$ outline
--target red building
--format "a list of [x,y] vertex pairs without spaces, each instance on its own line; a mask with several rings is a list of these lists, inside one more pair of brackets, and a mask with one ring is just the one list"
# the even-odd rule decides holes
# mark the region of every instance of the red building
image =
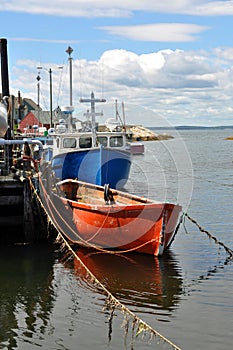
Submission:
[[[18,127],[23,133],[25,132],[29,133],[33,132],[37,129],[38,131],[38,128],[43,127],[47,129],[47,131],[50,127],[51,119],[50,111],[34,110],[32,110],[25,115],[20,122],[19,121]],[[52,120],[53,118],[53,123],[57,123],[59,119],[64,115],[58,115],[57,111],[53,111],[53,115]]]
[[34,114],[35,113],[29,112],[22,120],[19,124],[19,129],[23,132],[28,129],[32,129],[33,127],[33,126],[37,125],[38,127],[42,127],[43,125]]

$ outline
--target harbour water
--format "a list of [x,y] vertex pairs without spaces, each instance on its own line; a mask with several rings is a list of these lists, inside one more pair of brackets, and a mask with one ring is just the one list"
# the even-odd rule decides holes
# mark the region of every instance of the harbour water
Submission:
[[[138,317],[180,348],[187,350],[232,350],[233,334],[232,314],[233,310],[233,264],[224,249],[210,239],[194,224],[186,218],[181,226],[168,254],[159,259],[148,256],[132,254],[126,256],[106,254],[80,250],[79,255],[102,284]],[[98,284],[87,273],[77,260],[62,259],[62,254],[57,252],[55,247],[46,245],[39,246],[28,246],[0,247],[0,349],[17,349],[28,350],[45,349],[49,350],[104,349],[164,349],[172,349],[171,345],[148,332],[137,336],[133,321],[125,311],[112,306]],[[227,246],[233,250],[233,186],[232,182],[233,164],[233,142],[224,139],[233,134],[233,130],[213,130],[189,130],[174,132],[174,139],[162,142],[145,142],[145,155],[134,156],[130,180],[126,187],[127,191],[155,199],[173,201],[178,201],[186,212],[202,227]]]

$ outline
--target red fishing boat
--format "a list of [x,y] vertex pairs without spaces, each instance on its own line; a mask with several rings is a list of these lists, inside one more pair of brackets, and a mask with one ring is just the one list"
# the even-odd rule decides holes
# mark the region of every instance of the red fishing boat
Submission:
[[149,254],[156,256],[162,255],[165,250],[170,246],[178,229],[178,223],[182,208],[177,204],[158,202],[113,189],[110,189],[108,185],[100,186],[75,180],[67,179],[51,185],[51,174],[45,183],[40,177],[40,194],[46,211],[57,230],[72,242],[81,245],[86,245],[97,248],[110,250],[114,249],[123,252],[137,252]]

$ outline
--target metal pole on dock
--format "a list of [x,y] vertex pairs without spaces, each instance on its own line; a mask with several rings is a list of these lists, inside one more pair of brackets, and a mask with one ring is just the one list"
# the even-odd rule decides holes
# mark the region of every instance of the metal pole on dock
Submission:
[[[9,82],[8,63],[7,44],[7,40],[3,38],[1,38],[0,40],[0,44],[1,62],[1,69],[2,89],[2,98],[7,97],[8,99],[10,95],[9,88]],[[10,131],[11,129],[11,117],[9,113],[8,114],[8,124]],[[7,138],[10,138],[10,134],[8,131],[7,135],[8,133]],[[9,103],[7,99],[7,106],[9,106]]]
[[[1,62],[1,66],[2,88],[2,98],[8,98],[6,99],[7,105],[7,110],[8,128],[5,137],[5,139],[12,139],[12,127],[11,114],[9,111],[9,99],[10,95],[9,88],[9,82],[8,63],[7,44],[7,40],[4,38],[0,38],[0,46]],[[6,172],[8,172],[9,168],[12,164],[12,146],[5,146],[5,150],[6,156],[5,155],[6,168]]]
[[9,81],[8,68],[8,64],[7,45],[7,40],[3,38],[1,38],[0,41],[1,60],[1,68],[2,86],[2,97],[6,97],[5,96],[9,97]]
[[[2,90],[2,98],[7,97],[8,99],[10,95],[9,88],[9,82],[8,63],[7,44],[7,40],[3,38],[1,38],[0,40],[0,44],[1,62],[1,70]],[[9,113],[8,115],[8,124],[10,130],[11,128],[11,119]],[[7,108],[9,104],[8,100],[7,99]],[[10,133],[9,135],[9,131],[7,137],[8,140]]]

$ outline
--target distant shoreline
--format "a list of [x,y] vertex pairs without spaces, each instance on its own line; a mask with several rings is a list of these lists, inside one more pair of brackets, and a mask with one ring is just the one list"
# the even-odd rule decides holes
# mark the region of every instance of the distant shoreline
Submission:
[[[140,125],[127,125],[125,130],[132,133],[132,139],[133,141],[137,141],[141,140],[142,141],[167,140],[175,138],[167,133],[167,132],[176,130],[179,131],[194,130],[198,131],[203,130],[207,131],[210,130],[233,130],[233,125],[227,126],[212,126],[208,127],[204,126],[185,126],[163,127],[144,127]],[[225,139],[228,140],[233,140],[233,136],[230,136]],[[159,135],[159,131],[163,131],[163,133]]]
[[157,127],[155,126],[151,127],[147,127],[148,129],[157,130],[193,130],[207,130],[211,129],[216,130],[224,130],[229,129],[233,130],[233,125],[215,126],[187,126],[183,125],[185,126],[171,126]]

